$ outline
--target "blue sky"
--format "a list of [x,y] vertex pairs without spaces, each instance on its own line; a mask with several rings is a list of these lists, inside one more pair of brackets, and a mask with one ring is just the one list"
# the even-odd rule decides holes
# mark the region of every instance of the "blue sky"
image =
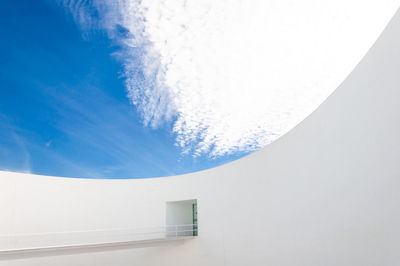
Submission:
[[199,1],[117,0],[2,0],[0,13],[0,170],[6,170],[60,176],[96,178],[139,178],[176,175],[214,167],[239,158],[264,147],[279,138],[299,123],[321,104],[343,81],[359,62],[380,34],[398,7],[399,0],[367,0],[360,9],[359,1],[337,1],[316,5],[314,0],[293,1],[275,0],[203,0]]
[[122,64],[113,53],[122,49],[115,41],[111,40],[105,31],[100,29],[83,30],[62,5],[53,4],[52,1],[6,0],[1,3],[0,16],[0,84],[0,169],[48,175],[95,178],[139,178],[175,175],[213,167],[240,157],[243,153],[211,158],[205,155],[194,157],[190,154],[182,154],[182,149],[176,145],[175,135],[171,130],[173,119],[156,128],[143,126],[143,119],[127,96]]

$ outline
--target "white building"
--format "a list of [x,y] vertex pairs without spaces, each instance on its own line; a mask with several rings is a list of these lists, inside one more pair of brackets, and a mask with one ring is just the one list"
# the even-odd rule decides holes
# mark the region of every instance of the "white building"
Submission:
[[[66,265],[99,266],[117,265],[230,266],[284,266],[335,266],[400,265],[400,13],[398,13],[363,60],[339,88],[313,113],[294,129],[264,149],[232,163],[209,170],[175,177],[134,180],[98,180],[59,178],[7,172],[0,172],[0,266],[38,265],[43,266]],[[198,205],[198,236],[193,236],[193,210]]]

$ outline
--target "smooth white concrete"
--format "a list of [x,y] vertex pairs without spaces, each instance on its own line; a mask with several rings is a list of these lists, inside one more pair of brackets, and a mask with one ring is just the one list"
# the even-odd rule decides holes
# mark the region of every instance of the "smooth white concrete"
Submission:
[[[316,111],[293,130],[264,149],[232,163],[212,169],[187,175],[166,178],[135,180],[95,180],[58,178],[6,172],[0,172],[0,235],[41,233],[159,226],[165,223],[167,201],[198,199],[199,236],[183,243],[139,248],[84,250],[80,252],[25,254],[17,257],[0,256],[0,266],[47,265],[121,266],[130,265],[219,266],[223,265],[282,266],[396,266],[400,264],[400,103],[400,13],[394,19],[368,54],[340,87]],[[1,242],[1,248],[17,244]]]

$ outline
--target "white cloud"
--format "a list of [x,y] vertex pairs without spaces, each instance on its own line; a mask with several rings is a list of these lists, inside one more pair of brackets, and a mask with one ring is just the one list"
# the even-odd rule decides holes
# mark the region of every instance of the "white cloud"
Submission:
[[[135,1],[131,0],[107,1],[98,0],[95,5],[100,12],[101,27],[108,29],[111,38],[121,43],[125,49],[119,55],[124,63],[127,93],[140,112],[146,125],[156,127],[168,120],[174,119],[173,129],[177,136],[177,144],[187,153],[198,155],[205,154],[214,157],[241,151],[251,151],[263,147],[289,130],[303,119],[312,111],[343,81],[364,55],[376,39],[400,4],[400,0],[341,0],[331,1],[309,0],[298,1],[288,0],[151,0]],[[128,29],[129,34],[116,31],[116,24]]]

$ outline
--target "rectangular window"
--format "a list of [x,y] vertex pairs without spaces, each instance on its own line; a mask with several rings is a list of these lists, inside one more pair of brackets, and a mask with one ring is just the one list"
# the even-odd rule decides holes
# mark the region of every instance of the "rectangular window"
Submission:
[[166,203],[166,216],[167,236],[171,237],[186,236],[198,236],[198,216],[197,212],[198,207],[196,198],[191,200],[173,201]]

